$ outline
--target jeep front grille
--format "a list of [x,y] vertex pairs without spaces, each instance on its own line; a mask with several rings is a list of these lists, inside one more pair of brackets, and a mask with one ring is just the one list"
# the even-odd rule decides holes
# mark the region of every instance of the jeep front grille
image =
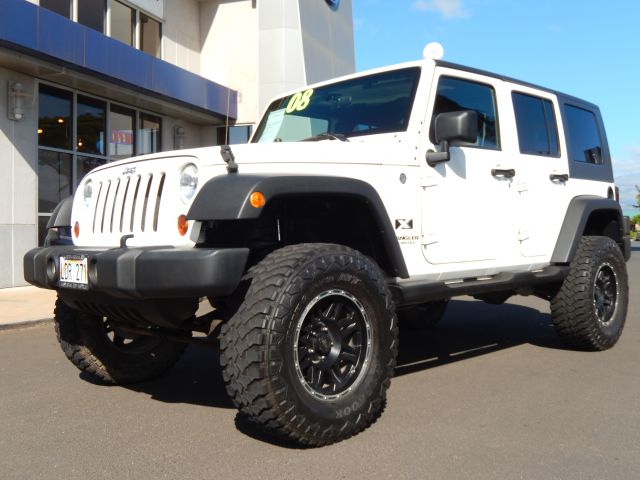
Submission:
[[98,192],[92,219],[92,233],[132,233],[158,230],[159,213],[165,179],[165,173],[157,174],[149,173],[99,181],[97,188]]

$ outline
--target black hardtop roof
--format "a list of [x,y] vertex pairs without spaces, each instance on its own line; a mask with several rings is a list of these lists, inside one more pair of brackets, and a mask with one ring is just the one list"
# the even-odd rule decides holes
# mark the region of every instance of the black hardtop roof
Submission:
[[442,60],[436,60],[436,65],[477,74],[491,77],[505,81],[540,90],[556,95],[563,102],[575,103],[580,105],[589,107],[599,113],[599,107],[591,102],[548,88],[495,73]]

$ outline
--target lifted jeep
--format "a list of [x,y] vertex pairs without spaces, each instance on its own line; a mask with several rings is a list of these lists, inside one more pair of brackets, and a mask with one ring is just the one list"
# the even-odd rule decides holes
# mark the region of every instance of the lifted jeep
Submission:
[[[626,262],[630,254],[627,219],[621,214],[603,122],[597,106],[551,90],[428,57],[421,61],[370,71],[314,85],[272,101],[248,144],[179,151],[128,159],[96,168],[82,180],[78,192],[58,205],[49,222],[46,246],[26,253],[24,278],[34,285],[58,291],[54,320],[59,343],[73,365],[107,383],[146,381],[168,370],[178,361],[188,342],[220,340],[220,357],[228,393],[242,414],[268,431],[316,447],[344,439],[366,428],[381,413],[394,368],[398,346],[398,324],[416,328],[436,325],[451,297],[468,295],[497,304],[516,294],[534,295],[550,301],[553,321],[559,335],[572,347],[600,351],[614,346],[624,327],[628,301]],[[200,302],[205,296],[216,310],[196,318]]]

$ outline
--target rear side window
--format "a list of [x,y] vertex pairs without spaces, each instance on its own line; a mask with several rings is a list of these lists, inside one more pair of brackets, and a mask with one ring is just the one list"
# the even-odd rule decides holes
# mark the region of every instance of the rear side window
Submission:
[[497,113],[494,89],[491,86],[461,79],[443,76],[439,80],[431,126],[430,139],[435,144],[434,125],[437,114],[457,111],[472,110],[478,113],[478,137],[475,143],[465,145],[491,149],[500,149]]
[[602,143],[597,123],[596,116],[591,111],[569,105],[565,105],[565,115],[567,124],[568,136],[568,147],[570,159],[579,162],[594,164],[602,164]]
[[557,127],[552,101],[520,93],[512,92],[512,98],[514,107],[520,152],[524,154],[558,157],[559,153]]

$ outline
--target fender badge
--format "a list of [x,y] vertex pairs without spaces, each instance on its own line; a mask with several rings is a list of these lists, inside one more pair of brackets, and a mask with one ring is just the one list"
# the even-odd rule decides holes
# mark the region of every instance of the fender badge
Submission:
[[136,169],[136,167],[128,167],[127,169],[126,167],[122,174],[123,175],[131,175],[135,173]]
[[395,230],[400,229],[404,230],[409,229],[413,229],[413,219],[396,219],[395,222]]

